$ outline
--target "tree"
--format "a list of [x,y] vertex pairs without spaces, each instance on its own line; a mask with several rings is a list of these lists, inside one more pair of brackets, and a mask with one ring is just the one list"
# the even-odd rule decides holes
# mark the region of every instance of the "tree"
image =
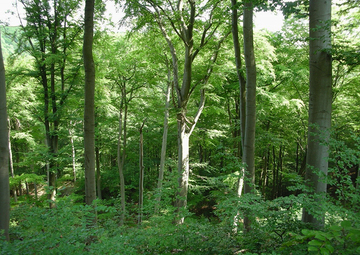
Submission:
[[5,74],[5,70],[2,52],[1,41],[1,33],[0,35],[0,205],[0,231],[4,231],[4,233],[6,240],[9,240],[9,233],[10,207],[10,201],[9,178],[9,146],[8,137],[7,116],[6,93]]
[[144,170],[143,143],[143,130],[146,120],[145,118],[139,130],[140,135],[139,148],[139,208],[138,223],[139,225],[142,223],[143,213],[143,209],[144,185]]
[[[221,10],[221,6],[219,1],[208,1],[202,7],[194,1],[178,1],[158,2],[150,0],[137,3],[129,2],[130,9],[136,9],[146,14],[145,17],[152,16],[166,41],[172,58],[172,68],[174,87],[177,96],[176,101],[178,129],[178,175],[179,193],[175,203],[178,210],[187,206],[187,199],[189,176],[189,143],[190,137],[199,119],[205,104],[205,90],[202,88],[200,92],[200,98],[197,111],[190,122],[188,115],[188,109],[190,97],[199,85],[204,86],[208,81],[212,72],[214,63],[216,62],[221,44],[231,32],[224,29],[220,32],[220,28],[223,21],[220,14]],[[207,44],[213,44],[212,53],[207,61],[208,67],[198,80],[194,82],[194,77],[193,64],[195,59]],[[181,55],[183,60],[183,69],[179,69],[179,56],[175,47],[179,39],[182,44],[183,55]],[[182,223],[185,218],[181,217],[177,222]],[[175,33],[177,37],[172,37],[170,33]],[[218,43],[214,45],[217,40]]]
[[85,11],[85,27],[84,32],[83,53],[85,72],[85,97],[84,120],[84,156],[85,178],[85,200],[86,204],[91,205],[96,198],[95,171],[95,111],[94,104],[95,82],[95,68],[92,49],[93,45],[94,17],[94,0],[86,0]]
[[167,84],[165,105],[164,116],[163,134],[162,141],[161,155],[160,158],[159,175],[157,184],[157,188],[159,192],[159,194],[157,198],[156,199],[157,202],[155,206],[155,213],[157,213],[159,208],[159,203],[161,199],[162,185],[163,180],[164,176],[165,163],[166,155],[167,140],[168,134],[168,127],[169,111],[171,95],[171,70],[168,62],[166,57],[166,64],[168,71],[168,79]]
[[251,193],[253,189],[253,185],[255,181],[255,140],[256,106],[256,69],[254,49],[253,28],[253,3],[250,1],[244,3],[244,20],[243,24],[244,42],[244,50],[246,69],[246,114],[245,129],[244,140],[243,163],[245,164],[246,172],[245,177],[249,180],[245,182],[244,189],[244,193]]
[[[26,25],[21,25],[22,31],[18,47],[18,53],[27,52],[34,60],[34,71],[29,73],[29,75],[35,77],[42,86],[43,105],[42,119],[45,129],[45,142],[48,149],[48,183],[50,190],[48,197],[51,200],[50,207],[54,206],[56,191],[56,179],[59,169],[58,159],[60,130],[63,110],[69,94],[73,90],[76,78],[79,72],[80,65],[69,71],[67,67],[71,59],[69,49],[75,46],[79,35],[80,30],[72,18],[79,5],[79,1],[69,1],[67,2],[55,0],[38,1],[30,0],[20,0],[26,12]],[[76,58],[75,62],[80,59]]]
[[[321,203],[327,190],[327,185],[325,179],[328,172],[328,163],[329,149],[328,140],[330,135],[332,100],[332,60],[330,51],[331,47],[331,1],[322,1],[310,0],[309,5],[309,26],[310,40],[309,44],[310,52],[310,75],[309,84],[310,88],[309,105],[308,144],[307,156],[306,179],[316,195],[321,197],[316,197],[316,200]],[[303,216],[303,221],[313,224],[315,228],[322,228],[324,225],[324,215],[316,217],[304,207]]]
[[[232,17],[233,35],[235,53],[236,63],[240,87],[240,107],[242,107],[240,111],[240,116],[244,116],[244,111],[243,107],[245,107],[245,117],[240,117],[242,144],[243,153],[242,158],[243,165],[241,168],[238,185],[238,195],[241,196],[244,187],[244,194],[249,194],[253,192],[255,181],[255,138],[256,116],[256,69],[254,49],[253,28],[253,3],[250,1],[245,1],[243,8],[243,29],[244,51],[246,70],[246,95],[245,97],[246,103],[244,103],[244,89],[243,84],[245,80],[243,76],[240,72],[241,65],[237,34],[237,21],[235,21],[237,14],[234,9],[236,6],[236,1],[232,1],[233,11]],[[246,231],[250,231],[250,222],[248,216],[245,216],[244,221],[244,226]]]
[[[245,113],[245,101],[246,103],[245,96],[246,96],[245,92],[246,80],[244,76],[242,68],[243,68],[241,58],[241,50],[239,40],[238,17],[238,5],[237,0],[231,0],[232,16],[232,31],[234,50],[235,59],[238,81],[239,79],[240,101],[240,122],[241,144],[242,148],[244,145],[245,123],[246,116]],[[242,189],[239,190],[241,196]],[[241,151],[243,151],[243,147]]]

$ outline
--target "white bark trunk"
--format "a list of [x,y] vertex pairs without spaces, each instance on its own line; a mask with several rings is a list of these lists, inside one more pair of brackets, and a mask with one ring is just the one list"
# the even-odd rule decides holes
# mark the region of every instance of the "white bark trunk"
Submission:
[[[189,134],[186,133],[186,123],[183,115],[178,113],[178,170],[179,178],[178,176],[179,192],[178,197],[176,201],[176,206],[180,211],[180,208],[185,208],[187,204],[187,194],[188,190],[189,172]],[[180,216],[176,221],[178,224],[182,224],[184,221],[184,217]]]
[[[8,137],[9,145],[8,147],[9,151],[9,162],[11,174],[11,175],[13,179],[15,175],[14,173],[13,160],[12,153],[11,138],[10,140],[11,129],[10,120],[9,118],[7,119],[8,123]],[[14,197],[14,201],[17,202],[17,198],[16,185],[15,188],[13,190]]]
[[76,182],[76,153],[74,144],[74,140],[72,130],[71,132],[72,121],[70,121],[70,126],[68,131],[69,133],[71,145],[72,151],[72,162],[73,178],[74,182]]

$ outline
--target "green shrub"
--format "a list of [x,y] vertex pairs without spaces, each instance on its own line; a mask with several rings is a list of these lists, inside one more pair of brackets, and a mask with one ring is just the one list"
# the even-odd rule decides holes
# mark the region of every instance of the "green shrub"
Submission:
[[296,250],[299,245],[307,244],[307,251],[313,253],[325,255],[330,254],[360,254],[360,229],[353,227],[350,221],[342,221],[340,225],[333,225],[323,231],[315,230],[304,229],[301,231],[301,235],[297,234],[293,235],[291,240],[283,244],[283,248],[291,247],[292,249]]

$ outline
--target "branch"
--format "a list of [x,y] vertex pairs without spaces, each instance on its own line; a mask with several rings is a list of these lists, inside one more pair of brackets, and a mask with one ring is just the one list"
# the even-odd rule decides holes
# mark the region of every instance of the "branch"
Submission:
[[222,44],[229,35],[231,32],[231,30],[224,35],[218,43],[216,47],[216,49],[213,55],[210,60],[211,60],[210,66],[209,66],[206,74],[203,79],[202,79],[194,85],[191,89],[189,93],[189,98],[190,96],[194,90],[200,83],[205,84],[207,83],[212,73],[213,69],[213,67],[217,59],[220,48]]
[[172,58],[172,62],[174,81],[173,79],[175,89],[177,93],[178,99],[178,101],[181,100],[181,92],[179,84],[178,71],[178,61],[175,48],[173,44],[172,43],[171,39],[167,33],[163,25],[160,20],[160,17],[156,17],[154,14],[154,17],[168,45]]
[[[167,19],[168,19],[171,25],[171,26],[179,37],[180,38],[184,41],[184,37],[181,34],[176,27],[174,22],[161,6],[159,6],[154,4],[152,5],[155,10],[156,11],[159,18],[160,20],[160,13],[158,9],[159,8]],[[173,10],[173,8],[171,4],[170,4],[172,11],[175,12],[175,10]]]
[[204,107],[205,103],[205,89],[201,89],[201,95],[200,104],[197,112],[194,119],[193,124],[192,124],[188,133],[188,134],[190,137],[199,119]]

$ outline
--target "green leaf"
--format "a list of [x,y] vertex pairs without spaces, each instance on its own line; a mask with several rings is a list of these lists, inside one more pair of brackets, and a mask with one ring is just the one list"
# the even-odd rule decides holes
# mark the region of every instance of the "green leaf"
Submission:
[[317,240],[310,240],[312,241],[308,242],[309,245],[318,246],[322,246],[323,242],[321,242]]
[[332,225],[334,226],[330,226],[330,230],[335,231],[340,231],[343,229],[341,227],[337,225]]
[[356,249],[356,253],[360,254],[360,246]]
[[343,229],[347,229],[351,228],[351,224],[352,225],[350,221],[344,220],[346,221],[342,221],[341,223],[341,227],[345,228]]
[[318,232],[315,234],[315,238],[321,240],[321,241],[325,241],[326,239],[330,239],[325,235],[327,234],[322,232]]
[[360,230],[358,229],[352,229],[354,230],[350,230],[349,233],[348,237],[354,242],[359,243],[360,243]]
[[335,252],[334,251],[334,248],[331,244],[327,243],[325,244],[326,250],[327,248],[330,252],[331,253]]
[[320,250],[321,254],[324,255],[330,255],[331,254],[329,250],[323,247],[321,247]]
[[318,251],[318,248],[313,246],[309,246],[308,249],[308,251]]
[[306,237],[311,237],[315,236],[315,235],[314,231],[306,229],[302,229],[302,231],[301,231],[303,235],[308,236]]

